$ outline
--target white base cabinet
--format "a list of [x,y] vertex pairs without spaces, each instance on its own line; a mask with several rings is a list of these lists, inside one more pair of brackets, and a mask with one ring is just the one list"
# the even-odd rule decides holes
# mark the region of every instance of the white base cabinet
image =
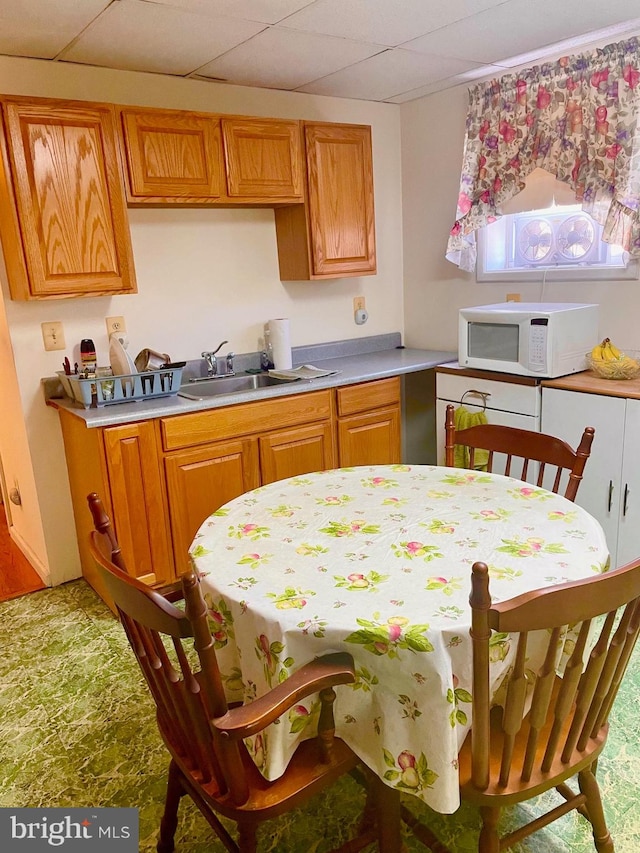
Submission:
[[542,387],[542,432],[557,435],[575,448],[585,427],[592,426],[596,429],[590,457],[586,464],[584,477],[575,500],[602,524],[610,551],[612,568],[621,566],[640,555],[640,400]]

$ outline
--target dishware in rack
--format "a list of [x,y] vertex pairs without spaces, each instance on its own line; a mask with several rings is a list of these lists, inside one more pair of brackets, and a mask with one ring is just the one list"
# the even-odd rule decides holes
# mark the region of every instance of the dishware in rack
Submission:
[[114,375],[129,375],[137,373],[136,367],[133,361],[124,348],[122,344],[116,335],[112,334],[109,340],[109,358],[111,367]]

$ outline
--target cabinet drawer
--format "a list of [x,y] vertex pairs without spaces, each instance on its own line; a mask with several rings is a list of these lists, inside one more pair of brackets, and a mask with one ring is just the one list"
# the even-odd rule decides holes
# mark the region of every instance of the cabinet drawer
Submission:
[[339,416],[344,416],[392,405],[398,405],[400,401],[400,377],[390,378],[337,389],[337,404]]
[[521,415],[539,416],[541,408],[541,391],[538,385],[523,384],[468,376],[459,376],[446,373],[436,373],[436,395],[438,399],[460,404],[464,395],[465,406],[482,406],[482,394],[486,395],[486,407],[491,409],[512,412],[516,412]]
[[332,416],[332,392],[328,389],[284,398],[274,398],[185,415],[160,420],[163,450],[173,450],[214,441],[234,438],[254,433],[264,433],[266,429],[272,430],[322,420],[330,420]]

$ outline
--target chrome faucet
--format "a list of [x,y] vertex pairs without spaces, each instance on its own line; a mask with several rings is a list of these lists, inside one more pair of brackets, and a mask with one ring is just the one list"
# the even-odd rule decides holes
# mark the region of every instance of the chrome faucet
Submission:
[[219,371],[218,360],[215,356],[219,351],[229,341],[225,340],[213,351],[202,351],[201,356],[207,361],[207,376],[210,377],[234,375],[233,359],[235,354],[231,351],[226,356],[223,369]]

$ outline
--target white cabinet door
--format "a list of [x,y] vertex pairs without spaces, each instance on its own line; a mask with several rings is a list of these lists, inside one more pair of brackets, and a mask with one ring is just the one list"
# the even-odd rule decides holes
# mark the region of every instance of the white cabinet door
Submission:
[[625,433],[624,437],[620,508],[617,556],[617,566],[621,566],[640,556],[640,399],[627,399],[626,404]]
[[624,399],[543,387],[542,392],[542,432],[558,436],[576,448],[585,427],[591,426],[596,429],[590,457],[586,464],[584,476],[575,501],[594,516],[602,525],[610,551],[612,568],[620,564],[617,556],[619,520],[623,487],[622,472],[623,449],[625,438],[625,420],[628,400]]

